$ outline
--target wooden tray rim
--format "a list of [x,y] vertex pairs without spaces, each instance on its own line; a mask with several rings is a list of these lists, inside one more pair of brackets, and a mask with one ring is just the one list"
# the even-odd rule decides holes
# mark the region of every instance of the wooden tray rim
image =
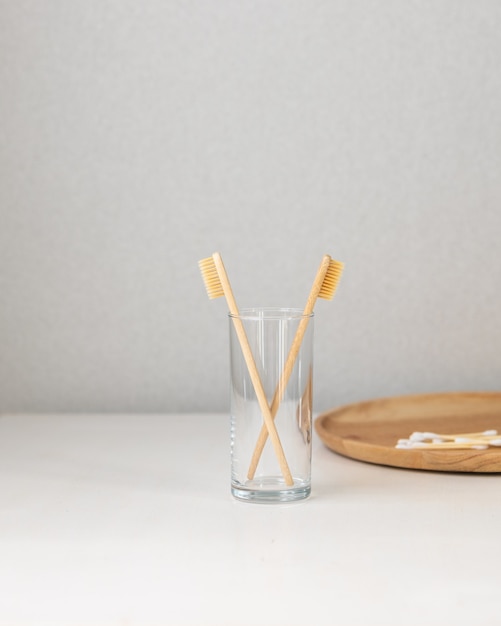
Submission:
[[331,421],[337,418],[341,421],[343,414],[356,409],[388,403],[396,404],[400,401],[412,402],[414,400],[422,402],[437,400],[445,400],[449,397],[457,399],[466,398],[472,399],[501,400],[501,391],[448,391],[440,392],[394,395],[396,396],[383,396],[337,406],[319,414],[314,423],[316,431],[325,446],[337,453],[352,459],[384,466],[407,469],[448,472],[477,473],[501,473],[501,448],[490,448],[486,450],[451,451],[435,450],[400,450],[381,444],[349,440],[328,430],[324,425],[327,420]]

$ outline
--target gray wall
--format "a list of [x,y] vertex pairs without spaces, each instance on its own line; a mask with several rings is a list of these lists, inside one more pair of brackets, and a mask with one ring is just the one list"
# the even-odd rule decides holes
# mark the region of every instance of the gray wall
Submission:
[[240,306],[266,305],[303,306],[322,254],[327,253],[347,264],[334,302],[319,301],[316,308],[315,410],[376,396],[432,391],[498,389],[501,373],[501,105],[501,4],[496,0],[361,1],[227,0],[133,2],[129,0],[0,0],[0,411],[226,411],[228,396],[227,309],[224,300],[208,301],[196,263],[216,250],[222,253]]

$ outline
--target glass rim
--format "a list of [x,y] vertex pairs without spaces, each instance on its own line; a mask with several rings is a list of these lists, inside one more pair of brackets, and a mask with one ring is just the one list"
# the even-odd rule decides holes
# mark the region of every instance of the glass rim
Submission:
[[271,320],[286,320],[309,319],[314,317],[314,313],[306,314],[305,315],[303,309],[292,307],[248,307],[240,310],[239,314],[229,313],[227,317],[234,319],[242,319],[254,321]]

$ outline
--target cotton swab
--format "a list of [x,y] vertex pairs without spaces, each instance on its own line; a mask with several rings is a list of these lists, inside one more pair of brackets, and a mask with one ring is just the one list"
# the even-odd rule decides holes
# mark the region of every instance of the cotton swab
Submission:
[[490,445],[478,443],[474,441],[470,442],[458,443],[454,441],[437,443],[429,443],[418,441],[411,441],[407,440],[407,444],[404,439],[399,441],[394,448],[407,450],[414,449],[445,449],[449,450],[454,449],[466,449],[483,450],[487,449]]
[[497,430],[492,429],[480,432],[466,433],[456,433],[446,434],[430,432],[413,432],[408,439],[399,439],[395,447],[399,449],[414,449],[418,448],[435,449],[469,449],[484,450],[491,446],[497,447],[501,447],[501,437],[498,436]]
[[468,438],[482,437],[497,436],[498,434],[497,430],[486,430],[482,432],[466,433],[442,434],[431,432],[414,432],[410,435],[409,439],[413,441],[438,440],[447,440],[454,439],[458,437],[470,437]]

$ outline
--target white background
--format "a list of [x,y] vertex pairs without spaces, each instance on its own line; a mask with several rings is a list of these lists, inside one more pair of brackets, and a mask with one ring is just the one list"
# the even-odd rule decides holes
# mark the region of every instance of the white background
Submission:
[[501,250],[501,5],[496,0],[362,1],[236,1],[0,0],[0,411],[225,411],[228,403],[227,304],[207,299],[196,262],[217,250],[222,254],[240,306],[303,306],[322,255],[327,252],[347,265],[334,302],[319,301],[315,310],[315,410],[375,396],[432,391],[497,389],[501,372]]

